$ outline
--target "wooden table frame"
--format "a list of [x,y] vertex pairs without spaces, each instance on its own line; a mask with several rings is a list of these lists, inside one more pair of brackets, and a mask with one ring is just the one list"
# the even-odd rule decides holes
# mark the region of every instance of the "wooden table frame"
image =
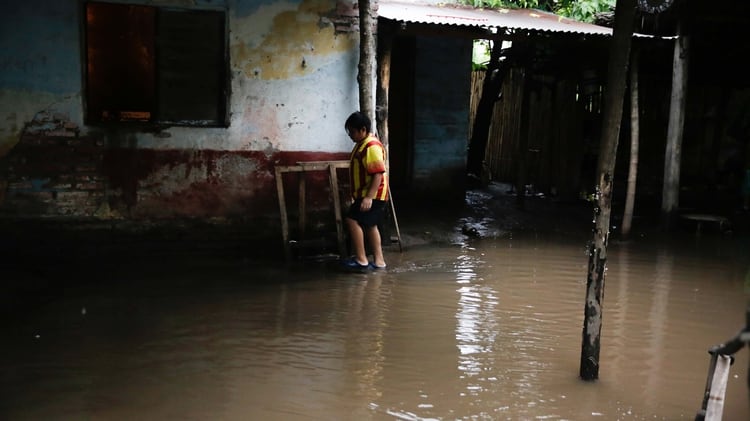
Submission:
[[340,256],[345,256],[347,252],[344,235],[337,170],[341,168],[349,169],[349,160],[337,160],[333,161],[317,161],[299,162],[295,165],[275,167],[276,184],[279,203],[284,250],[287,261],[291,260],[291,252],[288,216],[283,181],[283,173],[300,173],[298,189],[299,199],[299,225],[300,233],[304,235],[306,220],[306,190],[304,173],[314,171],[327,171],[334,211],[337,234],[337,242]]

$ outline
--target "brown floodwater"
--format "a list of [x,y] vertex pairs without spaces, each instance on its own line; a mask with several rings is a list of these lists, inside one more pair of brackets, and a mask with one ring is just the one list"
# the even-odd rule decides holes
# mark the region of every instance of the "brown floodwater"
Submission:
[[[588,383],[579,378],[587,257],[586,242],[572,237],[525,235],[422,246],[387,252],[389,270],[365,274],[343,273],[332,264],[309,262],[291,265],[212,256],[154,256],[131,262],[102,264],[86,281],[40,293],[26,305],[16,304],[3,321],[3,344],[0,353],[0,419],[9,420],[692,420],[701,406],[709,362],[708,348],[732,338],[744,325],[750,285],[750,256],[746,242],[686,236],[680,241],[640,241],[610,244],[606,279],[599,379]],[[730,372],[723,419],[749,420],[747,347],[739,352]],[[38,275],[64,280],[71,269],[61,264]]]

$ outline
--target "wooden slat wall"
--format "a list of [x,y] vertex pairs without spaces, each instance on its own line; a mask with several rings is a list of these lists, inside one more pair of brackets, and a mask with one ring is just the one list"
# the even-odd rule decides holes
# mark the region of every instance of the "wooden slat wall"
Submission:
[[[536,77],[532,86],[530,97],[531,105],[531,120],[527,156],[527,169],[529,173],[526,178],[538,191],[549,192],[553,187],[557,192],[572,196],[578,194],[580,179],[579,175],[582,149],[580,138],[581,115],[577,113],[576,94],[576,82],[568,80]],[[517,176],[517,162],[514,151],[519,134],[523,89],[523,74],[520,69],[512,69],[502,88],[502,97],[495,105],[485,157],[486,169],[492,180],[514,183]],[[474,71],[472,77],[472,90],[470,124],[472,128],[478,102],[484,78],[484,71]]]
[[467,143],[473,137],[473,126],[479,101],[481,97],[482,89],[484,81],[485,71],[473,71],[471,77],[470,111],[469,129]]

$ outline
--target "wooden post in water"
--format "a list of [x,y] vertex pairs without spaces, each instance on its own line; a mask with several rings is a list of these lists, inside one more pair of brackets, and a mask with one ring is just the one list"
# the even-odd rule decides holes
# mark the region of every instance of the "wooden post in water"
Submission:
[[639,146],[639,90],[638,86],[639,60],[639,53],[636,49],[632,55],[630,66],[630,111],[631,131],[630,158],[625,206],[622,223],[621,232],[623,238],[626,239],[629,237],[632,224],[633,212],[635,201],[637,179]]
[[[746,319],[744,333],[746,335],[745,339],[745,343],[750,347],[750,303],[746,308]],[[748,371],[746,382],[747,380],[748,394],[748,398],[750,398],[750,368]],[[745,280],[750,283],[750,270],[746,276],[748,279]]]
[[674,223],[674,215],[679,207],[680,175],[681,154],[685,115],[688,65],[688,40],[678,25],[678,37],[675,41],[673,56],[673,71],[667,139],[664,160],[664,168],[662,202],[661,208],[663,228],[670,231]]
[[580,377],[584,380],[592,381],[598,378],[599,371],[600,339],[601,331],[605,273],[611,209],[611,202],[616,154],[623,108],[625,88],[635,13],[635,0],[616,0],[615,19],[608,66],[608,72],[603,113],[603,123],[598,164],[594,236],[589,252],[589,256],[580,366]]
[[529,130],[531,107],[531,90],[530,88],[531,68],[526,60],[521,70],[523,81],[519,135],[515,147],[515,155],[517,167],[516,178],[516,199],[515,204],[516,208],[524,210],[525,206],[525,200],[527,177],[527,167]]

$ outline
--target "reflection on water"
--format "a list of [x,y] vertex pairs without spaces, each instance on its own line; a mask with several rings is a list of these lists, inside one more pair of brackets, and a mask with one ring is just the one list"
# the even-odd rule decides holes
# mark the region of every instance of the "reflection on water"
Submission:
[[[702,402],[711,346],[733,337],[743,325],[748,294],[744,286],[750,263],[747,246],[683,242],[679,245],[613,244],[610,248],[604,303],[600,380],[589,383],[578,379],[587,263],[586,245],[575,240],[534,238],[482,240],[450,246],[424,246],[388,256],[389,271],[366,274],[346,274],[326,265],[307,264],[290,268],[215,258],[165,259],[107,267],[94,282],[76,285],[12,314],[3,323],[5,343],[0,354],[0,418],[9,420],[88,419],[124,420],[205,419],[245,420],[348,419],[449,420],[580,420],[693,419]],[[748,420],[747,350],[741,350],[731,370],[724,414],[726,420]]]

